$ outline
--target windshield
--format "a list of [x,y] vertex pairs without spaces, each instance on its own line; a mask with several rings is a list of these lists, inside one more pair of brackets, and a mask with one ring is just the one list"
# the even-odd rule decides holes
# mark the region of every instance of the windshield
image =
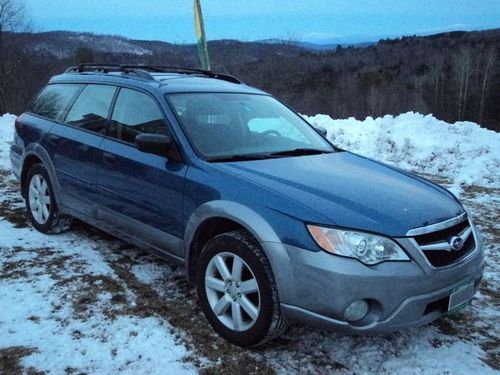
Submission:
[[167,97],[193,146],[200,155],[209,161],[239,160],[313,154],[317,153],[334,152],[333,147],[309,125],[300,117],[278,101],[270,96],[262,95],[227,93],[183,93],[181,94],[171,94]]

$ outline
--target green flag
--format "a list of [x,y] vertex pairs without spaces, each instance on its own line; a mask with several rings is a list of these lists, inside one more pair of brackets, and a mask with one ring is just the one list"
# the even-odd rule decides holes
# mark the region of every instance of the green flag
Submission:
[[210,65],[208,53],[207,43],[204,28],[203,19],[201,7],[199,0],[194,0],[194,11],[195,31],[197,40],[197,44],[199,60],[201,68],[206,70],[210,70]]

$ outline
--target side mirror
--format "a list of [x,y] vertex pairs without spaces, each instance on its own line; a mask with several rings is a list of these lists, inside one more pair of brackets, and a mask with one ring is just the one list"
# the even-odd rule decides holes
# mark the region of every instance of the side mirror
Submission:
[[143,152],[154,154],[167,157],[168,153],[172,145],[172,141],[171,137],[167,135],[155,134],[142,133],[142,134],[137,135],[134,142],[137,149]]
[[316,130],[324,137],[328,136],[327,135],[327,130],[325,128],[321,127],[316,127]]

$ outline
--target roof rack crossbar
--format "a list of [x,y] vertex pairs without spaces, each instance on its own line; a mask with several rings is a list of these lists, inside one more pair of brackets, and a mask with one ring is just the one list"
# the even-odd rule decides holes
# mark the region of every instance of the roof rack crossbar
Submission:
[[151,65],[109,64],[96,64],[84,63],[77,66],[73,66],[67,69],[66,72],[80,73],[87,72],[96,72],[105,73],[114,72],[133,73],[142,79],[155,80],[151,73],[172,73],[198,75],[202,75],[212,78],[219,79],[238,84],[242,82],[235,77],[227,74],[217,73],[207,70],[192,68],[188,68],[172,66]]
[[140,78],[147,80],[154,80],[154,77],[148,72],[144,70],[120,65],[110,64],[79,64],[81,65],[71,67],[66,70],[66,72],[80,73],[87,72],[98,72],[102,73],[117,72],[121,72],[124,74],[133,74]]

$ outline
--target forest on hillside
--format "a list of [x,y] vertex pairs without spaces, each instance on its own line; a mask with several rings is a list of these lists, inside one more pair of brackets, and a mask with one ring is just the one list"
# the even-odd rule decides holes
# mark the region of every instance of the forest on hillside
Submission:
[[359,119],[413,111],[425,114],[432,113],[437,117],[450,122],[465,120],[473,121],[496,130],[500,130],[500,67],[499,61],[500,43],[500,30],[481,32],[457,32],[425,37],[406,37],[395,40],[383,40],[375,45],[364,48],[338,48],[334,51],[320,52],[304,51],[295,56],[280,55],[262,57],[259,61],[235,63],[228,58],[220,62],[221,66],[250,83],[263,88],[282,98],[303,113],[308,114],[324,113],[336,118],[355,117]]
[[[327,114],[335,118],[354,117],[360,119],[412,111],[429,114],[450,122],[465,120],[473,121],[500,132],[500,29],[475,32],[452,32],[423,37],[410,36],[392,40],[382,40],[371,46],[338,47],[332,50],[311,50],[290,41],[280,43],[244,42],[225,40],[208,42],[213,71],[232,74],[248,84],[270,92],[303,114]],[[36,94],[52,75],[62,72],[70,65],[86,62],[144,64],[197,67],[195,45],[177,45],[164,42],[132,40],[116,36],[66,32],[29,33],[14,29],[2,28],[0,18],[0,113],[22,113]]]

